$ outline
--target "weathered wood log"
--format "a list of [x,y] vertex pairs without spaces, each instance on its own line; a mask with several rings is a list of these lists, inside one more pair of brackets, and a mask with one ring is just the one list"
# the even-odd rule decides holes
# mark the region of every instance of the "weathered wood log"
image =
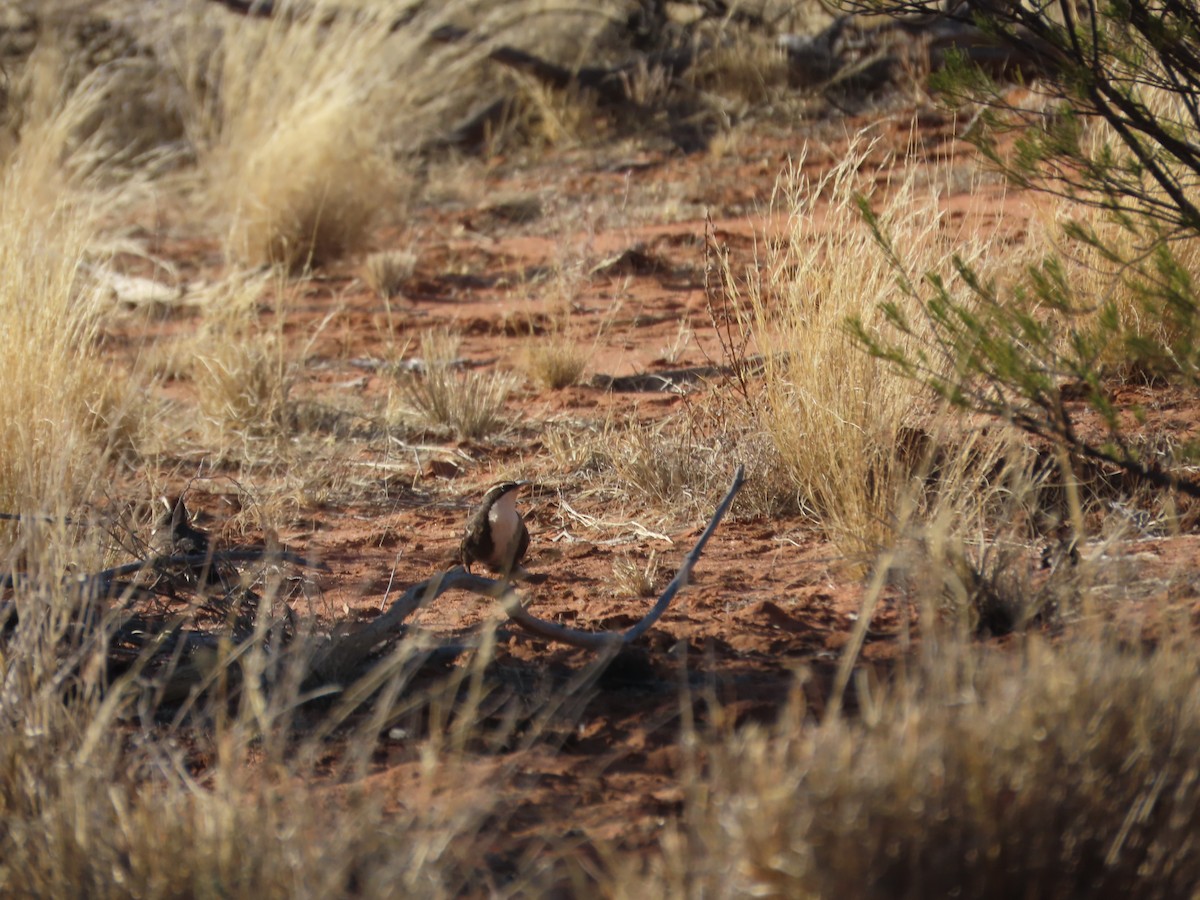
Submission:
[[[211,633],[184,626],[192,621],[190,615],[149,615],[127,609],[137,585],[129,585],[116,604],[104,602],[112,595],[98,593],[100,585],[113,590],[116,577],[146,573],[165,563],[206,563],[219,556],[225,559],[284,560],[312,565],[303,557],[280,550],[223,551],[197,559],[187,556],[138,561],[78,579],[77,588],[85,592],[77,615],[64,635],[64,656],[57,678],[65,686],[97,652],[107,652],[108,683],[139,677],[139,683],[152,684],[159,702],[169,705],[194,702],[199,693],[218,683],[236,687],[242,680],[240,660],[256,648],[269,655],[268,669],[299,665],[307,697],[353,685],[349,698],[373,690],[372,655],[385,643],[403,637],[411,616],[451,589],[466,590],[498,601],[511,621],[537,637],[614,655],[617,649],[630,645],[658,621],[683,587],[744,482],[744,469],[738,466],[732,484],[674,578],[650,610],[633,626],[621,632],[571,629],[540,619],[529,612],[513,581],[475,575],[458,566],[408,588],[377,619],[351,630],[316,639],[310,634],[290,641],[298,629],[293,621],[282,619],[263,630],[261,620],[250,632]],[[14,608],[0,609],[0,625],[7,636],[17,628]]]
[[531,633],[542,638],[588,649],[598,650],[632,642],[646,632],[665,612],[680,589],[686,584],[708,541],[715,532],[744,482],[744,468],[739,466],[729,489],[674,578],[653,606],[638,623],[623,632],[593,632],[567,628],[535,617],[525,607],[524,599],[511,581],[489,578],[469,573],[461,567],[456,567],[410,587],[378,618],[350,633],[331,639],[329,646],[318,654],[311,667],[313,681],[336,680],[340,674],[359,668],[370,653],[383,642],[398,636],[411,616],[449,590],[460,589],[498,600],[509,618]]

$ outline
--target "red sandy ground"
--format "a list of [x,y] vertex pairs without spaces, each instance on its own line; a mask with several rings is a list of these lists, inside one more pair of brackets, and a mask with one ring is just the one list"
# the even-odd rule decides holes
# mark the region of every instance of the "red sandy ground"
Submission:
[[[575,340],[596,348],[588,370],[616,376],[723,361],[704,293],[706,215],[739,264],[749,264],[777,176],[808,142],[804,167],[815,174],[832,165],[856,128],[869,125],[882,140],[877,165],[888,149],[902,152],[914,135],[908,112],[873,122],[849,122],[746,137],[723,158],[636,151],[625,157],[593,150],[553,152],[527,164],[499,160],[465,169],[458,200],[415,205],[404,224],[381,233],[380,247],[415,248],[417,270],[389,312],[349,263],[320,271],[288,311],[288,335],[307,336],[331,313],[305,361],[298,395],[324,398],[335,408],[344,396],[380,397],[389,377],[354,363],[387,355],[389,337],[418,354],[421,331],[442,324],[463,333],[463,356],[483,366],[516,367],[528,324],[545,320],[546,288],[520,289],[536,273],[582,258],[592,267],[634,248],[645,255],[582,277],[571,320]],[[607,681],[576,694],[569,726],[527,742],[518,730],[497,750],[469,752],[451,769],[497,793],[505,814],[494,828],[496,877],[541,842],[608,842],[617,849],[645,850],[682,807],[684,755],[679,742],[684,677],[703,728],[769,720],[797,689],[819,713],[862,596],[861,575],[807,522],[732,517],[718,530],[687,589],[641,643],[656,662],[648,673],[616,671]],[[522,502],[534,538],[527,568],[545,579],[529,588],[535,615],[580,629],[618,629],[632,624],[653,601],[616,596],[611,586],[614,557],[658,553],[660,590],[704,525],[705,512],[684,520],[625,501],[584,496],[543,451],[539,422],[602,420],[611,415],[657,419],[685,407],[686,398],[668,393],[620,393],[584,386],[549,392],[526,382],[510,402],[516,433],[492,442],[447,443],[442,452],[393,448],[380,438],[365,444],[364,460],[380,464],[377,495],[356,505],[303,509],[279,535],[287,546],[326,560],[319,614],[329,620],[364,620],[377,614],[394,573],[393,591],[451,565],[468,506],[499,476],[519,475],[537,480]],[[590,654],[504,630],[492,665],[496,702],[507,696],[535,711],[544,692],[585,668]],[[415,803],[421,723],[382,739],[369,787],[399,812]],[[1192,538],[1142,541],[1131,578],[1159,578],[1160,589],[1190,611]],[[974,193],[948,196],[952,224],[969,217],[1002,225],[1021,240],[1031,203],[987,179]],[[905,601],[894,593],[877,614],[861,659],[882,672],[907,642]],[[493,614],[479,598],[452,593],[418,616],[420,625],[443,635],[462,635]],[[929,164],[973,168],[970,150],[936,116],[918,132]],[[167,235],[156,250],[177,262],[185,279],[210,277],[220,258],[214,246]],[[228,511],[221,481],[192,488],[205,526],[219,530]],[[544,213],[528,222],[509,222],[495,207],[497,197],[538,197]],[[1195,430],[1195,397],[1164,397],[1175,434]],[[664,359],[683,318],[695,336],[676,359]],[[589,528],[564,513],[559,500],[614,524]],[[670,540],[637,537],[632,520]],[[663,196],[674,200],[672,221],[662,221]]]

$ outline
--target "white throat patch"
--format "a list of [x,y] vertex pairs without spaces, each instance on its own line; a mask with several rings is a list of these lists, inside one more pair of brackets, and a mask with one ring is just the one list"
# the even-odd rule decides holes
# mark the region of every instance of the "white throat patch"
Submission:
[[498,560],[511,560],[516,550],[516,541],[521,519],[515,505],[517,491],[513,490],[505,494],[491,506],[488,516],[493,545],[493,557]]

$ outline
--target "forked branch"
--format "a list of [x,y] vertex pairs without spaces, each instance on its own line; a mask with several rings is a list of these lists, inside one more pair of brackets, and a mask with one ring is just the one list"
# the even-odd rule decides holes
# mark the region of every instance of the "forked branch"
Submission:
[[744,482],[744,467],[738,466],[728,491],[716,509],[707,526],[683,561],[676,575],[653,606],[639,622],[624,631],[587,631],[568,628],[536,617],[525,608],[522,596],[510,582],[469,573],[461,567],[456,567],[410,587],[378,618],[354,632],[336,638],[314,663],[312,673],[316,681],[337,680],[340,675],[360,667],[364,658],[378,645],[400,633],[409,617],[451,589],[459,589],[497,599],[510,619],[532,634],[545,639],[587,649],[600,650],[630,643],[643,634],[661,618],[680,589],[685,586],[707,543],[728,511]]
[[[498,600],[508,617],[528,632],[541,638],[591,650],[615,650],[636,640],[660,619],[680,590],[688,583],[691,573],[744,482],[744,468],[739,465],[728,490],[673,579],[649,611],[635,625],[623,631],[589,631],[567,628],[532,615],[523,604],[523,597],[510,581],[483,577],[455,567],[408,588],[380,617],[362,627],[329,635],[304,666],[308,674],[304,681],[309,688],[322,688],[355,678],[365,668],[368,657],[382,644],[401,635],[410,616],[451,589],[460,589]],[[147,665],[152,657],[169,662],[163,697],[182,698],[207,684],[212,676],[206,667],[180,661],[211,638],[204,634],[179,632],[178,621],[165,625],[156,637],[146,619],[134,629],[140,640],[149,634],[150,642],[141,642],[144,658],[138,665]],[[322,565],[286,551],[278,550],[228,551],[208,557],[173,557],[137,562],[90,576],[83,583],[95,588],[125,574],[137,574],[164,562],[211,564],[214,558],[276,560],[311,566]],[[225,663],[233,663],[258,637],[237,645]],[[299,645],[293,648],[302,653],[310,652]],[[128,660],[119,668],[128,669]]]
[[534,617],[524,606],[520,594],[510,585],[500,585],[503,589],[498,597],[508,617],[530,632],[546,639],[589,649],[601,649],[615,645],[631,643],[653,626],[667,610],[675,596],[686,584],[707,543],[728,511],[737,493],[744,483],[744,467],[739,465],[735,472],[733,481],[725,496],[714,512],[708,525],[684,560],[675,576],[654,605],[640,621],[623,632],[610,631],[596,632],[568,628]]

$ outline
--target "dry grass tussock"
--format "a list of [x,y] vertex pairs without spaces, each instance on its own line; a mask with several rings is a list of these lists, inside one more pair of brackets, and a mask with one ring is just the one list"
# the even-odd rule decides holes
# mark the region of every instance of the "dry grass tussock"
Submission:
[[371,226],[383,217],[401,215],[409,178],[401,161],[449,133],[474,105],[485,106],[497,87],[493,65],[484,58],[489,42],[438,43],[427,36],[445,22],[471,23],[476,34],[502,42],[529,31],[531,21],[540,39],[564,25],[557,16],[541,16],[547,5],[532,1],[501,8],[476,0],[455,0],[393,32],[394,5],[369,4],[372,15],[338,17],[330,23],[317,16],[289,23],[227,17],[214,40],[209,17],[201,17],[175,38],[187,88],[185,122],[211,205],[227,222],[226,247],[232,258],[245,264],[278,263],[295,270],[366,249]]
[[392,405],[394,416],[407,427],[436,432],[451,432],[460,439],[480,439],[503,431],[508,425],[504,415],[505,401],[518,383],[514,375],[500,371],[464,370],[459,356],[460,338],[443,329],[427,332],[422,341],[423,357],[416,368],[399,371]]
[[755,431],[741,408],[728,409],[725,416],[712,416],[712,410],[725,407],[716,393],[693,402],[686,411],[655,422],[643,422],[633,417],[610,418],[601,423],[587,422],[559,423],[544,430],[542,441],[555,466],[577,485],[587,485],[587,491],[619,501],[612,507],[638,511],[639,518],[652,509],[662,521],[706,514],[727,484],[731,464],[745,464],[749,477],[733,506],[734,515],[768,516],[795,512],[786,476],[765,436]]
[[775,728],[747,730],[707,743],[708,763],[694,779],[683,826],[664,842],[669,851],[660,878],[681,895],[862,897],[1187,896],[1200,878],[1200,853],[1192,836],[1200,825],[1200,790],[1193,747],[1200,738],[1200,692],[1195,681],[1196,651],[1186,644],[1148,654],[1123,652],[1110,642],[1073,641],[1058,649],[1030,639],[1019,652],[987,654],[968,644],[939,643],[920,668],[889,689],[864,678],[859,682],[860,717],[807,725],[802,705],[794,705]]
[[88,175],[95,172],[94,160],[82,161],[69,147],[74,123],[94,111],[92,94],[75,94],[44,119],[27,121],[20,142],[0,168],[0,368],[5,374],[0,399],[0,511],[65,513],[93,491],[101,457],[117,436],[127,443],[136,432],[130,395],[92,350],[103,309],[103,293],[94,289],[87,276],[89,266],[99,262],[94,253],[97,218],[108,197],[92,191]]
[[[135,667],[99,691],[108,646],[105,625],[91,632],[78,628],[77,599],[55,588],[31,588],[19,598],[20,622],[5,640],[0,705],[0,803],[6,824],[0,835],[0,891],[7,896],[214,896],[263,897],[394,896],[396,892],[451,897],[485,879],[481,829],[495,811],[483,786],[473,784],[459,762],[469,736],[478,736],[478,689],[463,703],[464,682],[475,683],[490,654],[486,651],[442,692],[415,692],[408,685],[413,655],[400,649],[364,684],[349,677],[343,701],[312,722],[300,720],[302,662],[314,647],[300,634],[283,654],[267,649],[265,620],[248,643],[178,663],[211,668],[211,692],[189,704],[191,728],[154,717],[159,698]],[[404,812],[384,809],[379,793],[362,789],[381,732],[427,714],[431,725],[420,776],[406,791]],[[326,771],[330,732],[349,727],[336,772]],[[365,720],[347,727],[345,717],[370,693],[376,700]],[[444,711],[453,704],[455,722]]]
[[649,598],[657,595],[659,579],[659,564],[656,554],[652,551],[644,562],[630,555],[621,555],[614,558],[612,569],[612,582],[614,593],[618,596],[625,596],[639,598]]
[[394,250],[374,253],[367,257],[363,266],[363,277],[368,287],[382,300],[389,301],[402,295],[405,282],[412,277],[417,261],[416,253],[409,251],[398,251]]
[[682,419],[672,418],[656,423],[644,423],[631,419],[609,420],[599,427],[573,423],[547,430],[544,440],[548,451],[562,469],[594,482],[597,489],[614,491],[640,501],[637,505],[644,507],[647,499],[654,508],[675,512],[686,509],[689,513],[707,505],[707,499],[718,492],[727,473],[728,458],[722,458],[717,442],[689,429]]
[[[272,273],[257,275],[233,275],[212,297],[209,312],[201,332],[193,343],[191,373],[201,414],[205,422],[215,430],[214,439],[220,445],[231,439],[249,440],[288,434],[294,418],[294,406],[290,396],[295,380],[294,365],[286,358],[282,329],[286,317],[283,309],[276,309],[273,329],[265,331],[259,323],[257,304],[271,283]],[[281,304],[286,291],[283,282],[276,281],[276,299]]]
[[218,45],[191,61],[189,127],[211,203],[227,221],[226,247],[231,258],[249,265],[272,263],[298,270],[363,248],[374,219],[393,202],[396,179],[384,144],[389,121],[380,112],[388,105],[393,71],[385,64],[386,24],[336,22],[326,29],[317,22],[286,24],[241,20],[225,27]]
[[568,332],[554,332],[532,337],[525,345],[522,357],[522,366],[533,381],[544,388],[555,390],[578,384],[582,378],[592,354],[592,348],[581,343]]
[[[845,327],[848,317],[859,316],[869,329],[882,321],[878,306],[886,301],[911,306],[896,285],[895,273],[875,243],[855,201],[860,194],[870,196],[884,228],[906,253],[905,264],[916,281],[927,272],[940,272],[953,287],[952,258],[955,254],[976,267],[985,279],[1012,262],[1011,254],[982,235],[953,233],[940,209],[936,192],[927,195],[916,188],[917,167],[901,164],[884,192],[859,174],[872,150],[862,139],[850,147],[842,163],[814,182],[796,166],[782,179],[773,198],[758,268],[736,273],[725,260],[724,288],[739,321],[765,359],[764,386],[756,402],[762,427],[768,433],[801,506],[849,553],[876,549],[891,535],[898,492],[905,487],[919,457],[906,442],[921,430],[931,410],[914,401],[914,385],[888,365],[865,354]],[[912,321],[923,320],[918,310],[909,310]]]

